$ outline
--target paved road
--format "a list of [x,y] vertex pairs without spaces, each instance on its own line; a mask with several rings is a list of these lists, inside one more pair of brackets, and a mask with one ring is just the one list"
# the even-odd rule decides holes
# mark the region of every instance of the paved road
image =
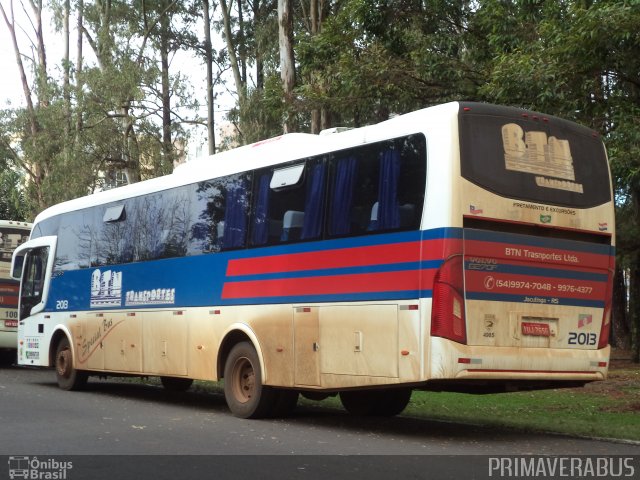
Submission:
[[[518,455],[592,455],[597,456],[640,455],[640,446],[551,435],[525,433],[401,417],[386,419],[354,418],[342,411],[311,407],[299,408],[291,418],[284,420],[244,420],[235,418],[228,412],[222,395],[201,392],[171,393],[160,387],[106,380],[91,379],[87,391],[68,393],[57,388],[52,371],[5,367],[0,370],[0,455],[162,455],[295,455],[284,462],[297,472],[306,471],[300,465],[301,459],[318,459],[317,455],[343,455],[404,456],[399,469],[413,467],[424,472],[425,455],[486,455],[495,456]],[[344,460],[327,456],[326,464],[334,467]],[[237,457],[233,464],[253,464],[250,460],[238,462]],[[161,457],[154,464],[163,465]],[[0,465],[0,479],[4,470]]]

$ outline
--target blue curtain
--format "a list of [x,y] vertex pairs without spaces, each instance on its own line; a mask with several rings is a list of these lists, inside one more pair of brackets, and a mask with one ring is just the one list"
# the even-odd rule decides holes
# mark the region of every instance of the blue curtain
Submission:
[[234,183],[230,183],[227,188],[225,215],[225,224],[223,240],[223,249],[235,248],[244,246],[245,241],[247,217],[247,195],[246,180],[243,178],[237,178]]
[[307,186],[305,203],[303,228],[300,239],[312,239],[317,238],[321,235],[322,229],[322,219],[325,178],[325,164],[321,162],[312,167],[310,176],[307,182]]
[[266,244],[268,240],[269,226],[268,212],[270,187],[271,173],[266,173],[260,176],[257,195],[255,202],[252,230],[252,245],[262,245]]
[[378,197],[378,207],[377,230],[383,230],[397,228],[400,226],[400,216],[398,200],[398,187],[400,172],[400,154],[397,150],[389,149],[381,153],[380,160],[380,171]]
[[332,197],[330,217],[330,231],[331,235],[345,235],[350,233],[351,227],[351,214],[356,177],[357,177],[357,161],[356,157],[341,158],[337,163],[336,168],[335,184]]

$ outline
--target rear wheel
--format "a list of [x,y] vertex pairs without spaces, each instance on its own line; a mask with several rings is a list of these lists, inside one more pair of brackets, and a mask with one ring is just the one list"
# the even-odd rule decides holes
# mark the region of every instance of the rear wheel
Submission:
[[250,342],[240,342],[232,348],[226,360],[224,372],[224,390],[226,402],[234,416],[242,418],[258,418],[269,416],[274,411],[277,398],[276,391],[262,384],[261,368],[257,352]]
[[169,391],[176,392],[183,392],[189,389],[193,383],[193,379],[188,378],[166,377],[160,377],[161,382],[164,388]]
[[403,388],[401,389],[375,390],[349,391],[344,391],[340,393],[340,398],[344,407],[349,413],[359,416],[394,416],[402,412],[406,407],[410,399],[412,390]]
[[64,390],[77,390],[81,389],[86,385],[88,378],[88,373],[77,370],[74,365],[72,352],[68,338],[64,337],[58,344],[56,351],[55,360],[56,378],[59,387]]
[[409,402],[412,394],[412,389],[408,388],[401,388],[397,389],[393,389],[383,392],[382,398],[377,406],[375,415],[384,416],[394,416],[400,414],[405,409]]

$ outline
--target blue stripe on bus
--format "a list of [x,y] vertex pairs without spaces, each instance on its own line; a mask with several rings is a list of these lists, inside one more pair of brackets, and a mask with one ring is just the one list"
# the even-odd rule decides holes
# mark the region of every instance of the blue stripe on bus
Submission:
[[[549,305],[572,306],[600,308],[604,308],[605,302],[601,300],[592,300],[571,298],[555,297],[549,297],[537,295],[503,294],[493,294],[474,292],[467,292],[466,297],[467,300],[495,301],[502,302],[513,302],[531,304]],[[544,300],[544,302],[534,301],[538,299]],[[552,303],[553,298],[556,302]]]
[[234,259],[245,259],[255,257],[263,257],[331,250],[399,243],[404,243],[423,240],[452,239],[463,239],[463,229],[446,227],[420,231],[397,232],[393,233],[342,238],[304,242],[291,244],[266,246],[258,248],[241,249],[224,252]]
[[464,229],[464,236],[465,240],[471,240],[493,242],[514,245],[525,245],[553,249],[569,250],[590,253],[606,255],[615,255],[615,247],[610,245],[592,243],[554,238],[533,236],[520,234],[471,229]]
[[[489,265],[492,270],[486,269],[487,265],[483,264],[485,268],[479,269],[489,273],[499,273],[518,274],[530,276],[536,276],[552,278],[559,278],[574,279],[603,282],[608,281],[608,275],[604,274],[580,271],[576,270],[568,270],[552,268],[541,268],[525,266],[505,264],[495,264]],[[470,271],[475,271],[467,267],[472,262],[465,262],[465,270]]]

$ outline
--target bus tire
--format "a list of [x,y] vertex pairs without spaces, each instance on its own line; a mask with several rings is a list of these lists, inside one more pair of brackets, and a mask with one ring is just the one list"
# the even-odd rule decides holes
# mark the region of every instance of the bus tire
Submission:
[[224,375],[224,390],[226,402],[233,415],[240,418],[260,418],[268,416],[272,413],[277,399],[275,390],[262,384],[261,367],[258,355],[252,344],[248,342],[240,342],[232,348],[225,362]]
[[412,394],[412,389],[408,388],[399,388],[395,389],[392,389],[382,392],[381,398],[376,407],[374,415],[383,416],[394,416],[400,414],[405,409],[409,402]]
[[185,392],[190,388],[193,383],[193,379],[187,378],[170,377],[162,376],[160,380],[163,386],[167,391],[174,392]]
[[86,385],[88,378],[88,374],[82,371],[78,371],[75,367],[73,361],[73,355],[68,338],[64,337],[59,342],[56,349],[55,362],[56,377],[59,388],[66,390],[80,390]]
[[339,394],[342,405],[350,414],[358,416],[367,416],[374,415],[376,402],[379,400],[379,392],[374,390],[359,390],[355,391],[344,391]]

